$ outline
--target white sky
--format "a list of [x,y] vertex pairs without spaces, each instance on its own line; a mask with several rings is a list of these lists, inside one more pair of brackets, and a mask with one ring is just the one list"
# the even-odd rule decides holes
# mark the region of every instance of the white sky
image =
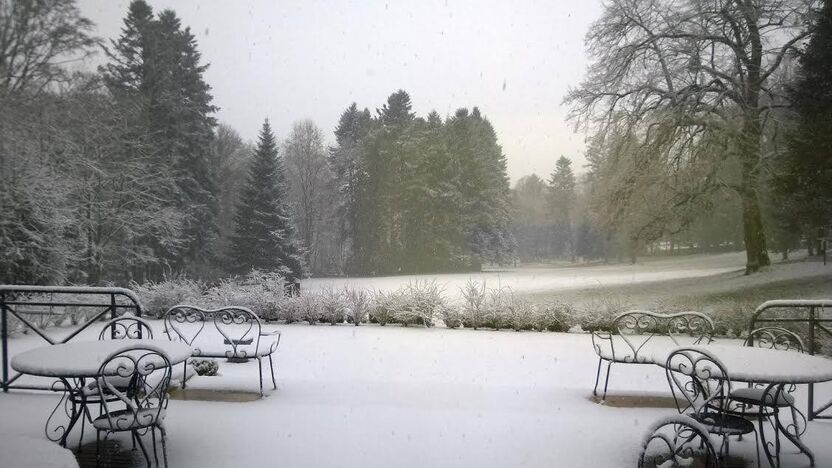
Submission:
[[[434,109],[444,116],[452,114],[457,108],[478,106],[494,125],[507,158],[511,181],[534,172],[546,178],[560,155],[572,158],[579,173],[583,165],[584,137],[564,121],[567,109],[560,104],[569,86],[578,85],[586,65],[583,38],[590,23],[600,15],[600,1],[460,1],[448,0],[324,2],[308,1],[149,0],[155,12],[171,7],[196,36],[204,61],[211,64],[205,78],[212,87],[219,120],[231,125],[245,138],[253,141],[265,116],[270,119],[279,139],[285,137],[294,121],[309,117],[325,131],[329,144],[335,140],[332,132],[342,111],[353,101],[373,111],[383,105],[388,95],[400,88],[409,92],[417,114],[423,116]],[[118,38],[130,0],[79,0],[80,11],[97,24],[100,37]]]

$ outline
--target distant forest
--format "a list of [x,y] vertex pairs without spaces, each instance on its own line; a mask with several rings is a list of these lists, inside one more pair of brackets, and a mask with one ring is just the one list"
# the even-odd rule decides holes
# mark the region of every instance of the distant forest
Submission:
[[[496,130],[478,107],[462,108],[450,115],[415,115],[409,93],[395,90],[382,107],[374,110],[347,101],[329,147],[323,130],[310,120],[297,121],[288,135],[276,136],[265,116],[256,142],[246,142],[233,127],[219,122],[196,38],[171,9],[156,12],[143,0],[131,1],[119,37],[102,40],[72,0],[0,2],[0,283],[95,284],[156,281],[181,275],[210,280],[258,269],[298,279],[310,275],[377,275],[480,270],[486,264],[614,259],[634,261],[638,255],[746,249],[749,273],[767,264],[770,249],[783,253],[804,246],[815,252],[832,216],[832,17],[829,9],[767,2],[751,18],[739,6],[714,18],[703,12],[677,21],[661,2],[616,2],[609,5],[588,36],[592,61],[585,80],[566,97],[574,122],[588,133],[587,166],[577,169],[569,157],[553,154],[551,175],[527,175],[511,187]],[[107,62],[96,70],[72,73],[66,63],[82,61],[99,52]],[[645,42],[646,27],[626,20],[640,15],[651,20],[664,35]],[[785,17],[801,18],[780,29],[770,26]],[[749,37],[763,38],[760,48],[747,41]],[[721,27],[735,16],[737,29]],[[724,36],[700,35],[711,28]]]

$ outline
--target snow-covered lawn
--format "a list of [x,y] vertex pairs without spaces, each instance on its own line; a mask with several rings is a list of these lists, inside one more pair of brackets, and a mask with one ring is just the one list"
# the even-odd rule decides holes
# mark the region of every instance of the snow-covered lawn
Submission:
[[695,255],[648,260],[635,264],[619,264],[584,266],[507,268],[503,270],[472,273],[411,275],[361,278],[315,278],[304,280],[302,286],[304,290],[313,291],[328,287],[340,288],[346,286],[357,288],[390,291],[414,281],[434,280],[445,289],[446,294],[451,298],[460,296],[460,289],[470,280],[485,282],[490,287],[510,287],[514,292],[527,293],[554,292],[563,290],[637,284],[649,282],[701,277],[744,270],[745,254],[740,252],[713,255]]
[[[645,429],[658,418],[676,413],[672,408],[624,408],[600,405],[590,400],[597,362],[587,334],[530,333],[364,326],[269,325],[284,332],[276,357],[278,389],[253,402],[215,402],[171,400],[167,420],[170,466],[177,467],[493,467],[603,467],[634,466]],[[43,437],[43,424],[58,398],[54,394],[15,392],[0,396],[0,434]],[[669,392],[663,369],[652,365],[613,366],[609,395],[635,394],[666,397]],[[219,377],[195,377],[189,381],[189,388],[257,391],[256,362],[233,364],[221,361]],[[832,466],[832,423],[817,421],[810,423],[804,441],[817,455],[817,466]],[[731,450],[752,461],[755,448],[751,438],[732,442]],[[12,339],[12,354],[41,344],[34,336]],[[786,450],[785,466],[806,466],[807,460]],[[819,387],[820,393],[832,397],[832,388]],[[804,409],[805,396],[797,396]]]

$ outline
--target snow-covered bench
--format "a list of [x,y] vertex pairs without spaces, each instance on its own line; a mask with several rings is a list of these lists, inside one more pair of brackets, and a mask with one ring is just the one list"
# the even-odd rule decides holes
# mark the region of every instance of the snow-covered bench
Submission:
[[216,358],[225,358],[233,362],[241,362],[256,358],[258,363],[260,392],[263,396],[262,359],[268,358],[273,385],[276,390],[276,384],[272,356],[278,347],[281,335],[279,331],[264,331],[257,315],[248,308],[236,306],[229,306],[211,310],[189,305],[178,305],[169,309],[164,316],[165,333],[171,341],[183,341],[193,348],[193,357]]
[[609,380],[610,368],[613,363],[634,364],[654,364],[652,356],[657,347],[703,344],[711,343],[714,330],[713,321],[707,316],[699,312],[689,311],[671,314],[664,314],[640,310],[631,310],[618,315],[613,321],[612,327],[618,334],[602,331],[592,331],[593,347],[599,359],[595,385],[593,394],[597,396],[597,389],[600,377],[601,364],[606,360],[607,366],[603,397],[605,399]]

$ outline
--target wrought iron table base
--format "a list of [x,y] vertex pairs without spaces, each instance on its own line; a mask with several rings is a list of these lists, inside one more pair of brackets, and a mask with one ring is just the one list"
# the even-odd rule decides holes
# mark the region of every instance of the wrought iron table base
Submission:
[[[815,466],[813,452],[801,441],[800,436],[806,429],[806,417],[795,406],[795,401],[787,407],[778,408],[772,403],[782,399],[786,392],[785,387],[792,384],[771,384],[766,388],[763,398],[763,402],[770,402],[773,408],[771,412],[759,411],[759,433],[763,448],[771,466],[779,468],[781,447],[780,434],[782,433],[798,450],[809,458],[811,466]],[[792,423],[784,425],[780,417],[781,411],[787,408],[791,409]],[[765,424],[767,420],[774,430],[774,441],[767,441],[765,433]],[[799,420],[803,420],[801,429]]]
[[[48,418],[44,428],[45,434],[50,441],[59,442],[62,447],[66,447],[66,442],[69,434],[80,418],[84,414],[86,403],[83,391],[84,383],[84,378],[74,379],[74,385],[70,383],[70,379],[65,378],[61,378],[52,385],[53,390],[58,391],[55,387],[59,384],[63,386],[63,393],[58,403]],[[49,426],[53,425],[53,419],[58,415],[61,408],[63,408],[63,412],[69,419],[68,425],[57,424],[51,430]]]

